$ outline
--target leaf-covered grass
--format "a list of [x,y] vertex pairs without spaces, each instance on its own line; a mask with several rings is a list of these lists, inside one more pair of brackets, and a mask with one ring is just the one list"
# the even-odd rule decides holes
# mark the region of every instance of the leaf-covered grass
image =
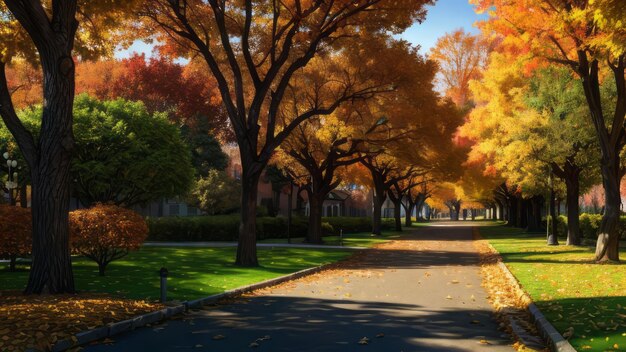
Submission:
[[[499,226],[487,226],[479,228],[481,233],[500,253],[504,261],[550,322],[564,335],[572,334],[570,341],[577,350],[603,351],[626,350],[626,264],[597,264],[592,261],[594,248],[589,247],[555,246],[546,246],[545,233],[526,233],[522,230]],[[626,258],[626,250],[622,250],[622,258]],[[559,239],[563,244],[566,239]]]
[[[349,250],[328,249],[264,248],[257,249],[261,266],[256,268],[244,268],[233,265],[236,248],[197,248],[143,247],[139,251],[131,253],[121,260],[113,262],[108,266],[104,277],[98,276],[98,268],[96,263],[83,258],[74,258],[73,267],[77,289],[84,292],[102,292],[128,298],[158,300],[160,280],[157,271],[162,267],[169,269],[168,290],[168,299],[181,300],[189,300],[223,292],[227,290],[284,275],[307,268],[340,260],[351,254]],[[0,288],[5,289],[22,289],[25,285],[28,274],[27,269],[12,273],[0,265]]]
[[[381,244],[393,239],[400,237],[403,232],[391,231],[383,232],[381,236],[376,236],[369,233],[344,234],[342,239],[338,236],[331,236],[323,237],[324,245],[337,246],[342,245],[348,247],[363,247],[368,248],[378,244]],[[287,239],[268,239],[259,241],[259,243],[278,243],[282,244],[287,243]],[[290,239],[292,244],[303,244],[305,238],[300,237]]]

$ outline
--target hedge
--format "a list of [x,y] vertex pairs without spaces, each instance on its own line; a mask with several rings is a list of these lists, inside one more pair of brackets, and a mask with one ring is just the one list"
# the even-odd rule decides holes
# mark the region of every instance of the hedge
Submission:
[[[602,215],[598,214],[593,214],[583,213],[579,215],[581,237],[585,240],[593,242],[597,239],[599,229],[602,217]],[[562,215],[557,218],[557,230],[559,235],[566,236],[567,234],[567,216]],[[620,217],[620,222],[619,229],[622,233],[626,232],[626,219]]]
[[[193,217],[172,217],[148,218],[149,233],[148,240],[153,241],[236,241],[238,236],[240,217],[236,215],[197,216]],[[325,236],[336,235],[341,231],[349,233],[367,232],[371,230],[371,219],[366,217],[331,217],[322,219],[322,226]],[[287,238],[287,219],[283,217],[258,217],[257,222],[257,239],[280,238]],[[293,217],[290,231],[292,237],[305,237],[308,229],[308,219],[304,217]],[[382,229],[389,229],[393,227],[393,219],[383,219]]]

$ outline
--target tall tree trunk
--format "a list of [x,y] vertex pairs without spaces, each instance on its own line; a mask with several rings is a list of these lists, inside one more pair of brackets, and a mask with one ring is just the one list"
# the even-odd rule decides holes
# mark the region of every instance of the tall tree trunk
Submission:
[[21,123],[15,112],[8,90],[4,63],[0,63],[0,114],[6,126],[11,132],[27,162],[31,172],[33,232],[32,264],[25,293],[71,293],[75,292],[69,247],[68,219],[69,205],[69,169],[74,140],[72,128],[73,122],[72,112],[75,88],[75,67],[72,55],[75,35],[78,25],[75,15],[77,11],[77,2],[73,0],[55,2],[45,10],[51,12],[38,16],[45,11],[39,2],[5,1],[6,6],[28,34],[38,52],[44,78],[43,89],[43,99],[44,103],[40,131],[36,141],[31,134]]
[[410,202],[409,203],[407,207],[405,207],[405,227],[411,227],[412,225],[412,214],[415,209],[415,204]]
[[382,234],[381,230],[382,220],[381,221],[382,215],[382,208],[383,204],[386,199],[385,193],[384,191],[380,192],[376,191],[373,198],[373,204],[374,206],[372,220],[372,234],[380,236]]
[[579,182],[579,174],[578,172],[566,179],[566,188],[567,218],[567,226],[568,230],[567,237],[567,245],[581,245],[579,210],[580,185]]
[[555,200],[556,196],[554,189],[551,182],[549,205],[550,208],[549,215],[551,222],[549,227],[549,233],[547,239],[547,245],[558,245],[557,228],[558,228],[557,224],[556,213],[556,204]]
[[69,245],[70,170],[71,154],[74,144],[72,126],[73,122],[74,80],[74,63],[71,57],[59,52],[53,57],[42,59],[42,63],[45,80],[44,87],[44,104],[41,129],[38,145],[39,155],[30,167],[32,186],[33,245],[32,252],[32,265],[25,293],[71,293],[75,292]]
[[323,243],[322,234],[322,224],[323,202],[327,194],[322,194],[315,192],[309,192],[309,202],[310,206],[309,221],[309,225],[307,235],[306,242],[311,243],[319,244]]
[[236,265],[247,267],[258,266],[257,252],[256,247],[256,218],[258,190],[258,183],[263,167],[259,166],[256,167],[252,166],[247,167],[242,155],[242,188],[241,211],[241,221],[240,225],[236,261]]
[[415,205],[416,213],[416,219],[419,220],[428,220],[423,216],[421,215],[424,208],[425,200],[425,196],[422,196],[420,195]]
[[393,201],[394,207],[395,231],[402,231],[401,207],[401,199],[397,199]]
[[589,60],[588,53],[580,48],[578,52],[578,71],[588,105],[592,121],[597,135],[601,153],[601,163],[600,167],[605,196],[605,208],[599,230],[595,254],[595,261],[619,261],[619,240],[620,234],[618,230],[621,200],[620,193],[620,154],[624,145],[624,116],[626,112],[626,83],[624,75],[624,56],[617,57],[617,62],[613,62],[610,66],[614,77],[617,90],[617,100],[615,106],[615,111],[611,121],[610,129],[607,128],[607,121],[603,112],[602,99],[600,91],[599,66],[598,59],[593,58]]
[[595,259],[598,261],[619,261],[619,239],[620,235],[618,229],[620,218],[620,206],[621,202],[620,191],[620,181],[615,167],[620,164],[618,159],[617,162],[602,164],[602,172],[603,184],[605,192],[605,208],[600,227],[596,246]]

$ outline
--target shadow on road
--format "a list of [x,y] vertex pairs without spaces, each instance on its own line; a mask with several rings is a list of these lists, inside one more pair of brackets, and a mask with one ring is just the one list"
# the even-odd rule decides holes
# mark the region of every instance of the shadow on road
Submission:
[[[267,335],[272,338],[259,342],[259,350],[274,351],[444,351],[452,352],[461,351],[490,350],[499,346],[506,346],[511,343],[506,337],[494,336],[495,324],[491,318],[491,312],[478,310],[432,310],[415,305],[367,302],[350,300],[304,299],[297,297],[264,296],[253,298],[248,301],[199,311],[182,319],[168,322],[166,329],[162,330],[158,327],[140,330],[121,337],[119,342],[112,345],[89,346],[85,351],[183,351],[187,350],[202,351],[250,351],[249,344]],[[364,337],[370,338],[368,346],[359,345],[358,341]],[[223,340],[212,340],[217,335],[225,336]],[[457,345],[458,340],[465,340]]]

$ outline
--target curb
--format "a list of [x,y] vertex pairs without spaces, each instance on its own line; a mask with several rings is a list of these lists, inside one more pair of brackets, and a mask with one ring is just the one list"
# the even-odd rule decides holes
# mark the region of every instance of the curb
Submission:
[[[236,297],[252,291],[273,286],[319,272],[326,269],[336,263],[329,263],[323,265],[298,271],[290,274],[256,283],[226,291],[222,293],[190,301],[185,301],[178,305],[172,306],[156,311],[137,316],[126,320],[110,324],[93,329],[80,332],[67,339],[57,341],[51,348],[51,352],[60,352],[65,351],[71,348],[83,345],[102,339],[128,332],[146,325],[163,321],[175,315],[181,314],[191,309],[199,308],[202,306],[216,303],[222,299]],[[27,352],[37,352],[40,350],[30,349]]]
[[[533,302],[530,296],[523,290],[525,299],[526,297],[530,303],[528,307],[528,310],[539,332],[548,342],[552,350],[558,352],[576,352],[576,351],[566,338],[563,337],[545,317],[543,314]],[[507,277],[521,287],[522,286],[506,265],[501,260],[498,261],[498,265],[503,271]],[[499,253],[488,241],[487,244],[494,253]]]

